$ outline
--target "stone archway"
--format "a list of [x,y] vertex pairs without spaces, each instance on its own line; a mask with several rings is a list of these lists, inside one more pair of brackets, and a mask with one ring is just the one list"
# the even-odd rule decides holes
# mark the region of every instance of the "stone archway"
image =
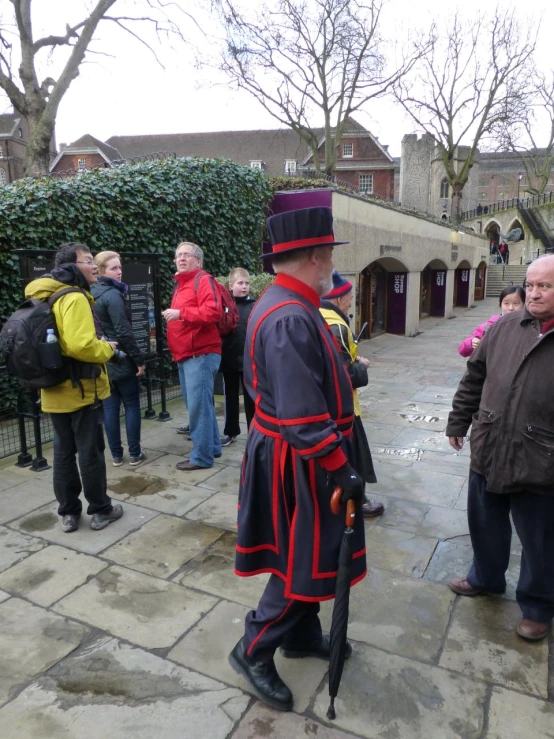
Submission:
[[471,269],[471,264],[466,260],[464,260],[456,267],[454,279],[454,290],[453,305],[456,307],[468,307],[470,302],[469,297],[469,292]]
[[483,261],[477,266],[475,274],[475,279],[474,300],[483,300],[485,296],[487,264]]
[[428,263],[421,273],[420,292],[420,318],[424,318],[429,316],[438,317],[444,317],[446,310],[446,277],[448,269],[447,265],[441,259],[435,259]]
[[388,257],[376,260],[363,269],[360,274],[356,310],[356,331],[360,330],[363,323],[368,322],[368,329],[364,336],[369,339],[384,333],[391,333],[404,335],[406,324],[407,279],[408,269],[400,260]]
[[498,251],[500,242],[501,225],[495,220],[491,220],[485,225],[484,232],[489,240],[489,255],[498,255]]

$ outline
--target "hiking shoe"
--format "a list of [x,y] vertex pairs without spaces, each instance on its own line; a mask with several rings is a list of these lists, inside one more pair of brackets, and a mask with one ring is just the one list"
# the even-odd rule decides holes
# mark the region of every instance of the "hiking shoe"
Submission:
[[77,530],[78,526],[79,516],[73,515],[65,515],[62,519],[62,529],[64,533],[69,533]]
[[114,457],[112,461],[113,466],[115,467],[119,467],[123,465],[123,457]]
[[147,459],[147,454],[143,451],[141,451],[139,455],[135,457],[131,457],[129,462],[130,466],[136,466],[140,464]]
[[225,435],[220,437],[220,442],[222,447],[225,447],[236,441],[237,437],[235,435],[234,437],[227,435]]
[[191,426],[187,425],[185,426],[181,426],[176,428],[176,432],[179,434],[188,435],[190,432],[190,427]]
[[107,513],[97,513],[93,515],[90,521],[90,528],[94,530],[100,530],[106,527],[111,523],[119,519],[123,516],[123,508],[119,503],[113,506],[111,511]]

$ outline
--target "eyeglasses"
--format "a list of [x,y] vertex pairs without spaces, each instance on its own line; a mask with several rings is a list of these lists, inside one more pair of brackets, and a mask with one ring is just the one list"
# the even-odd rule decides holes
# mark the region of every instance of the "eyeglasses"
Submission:
[[74,263],[79,264],[85,264],[90,266],[95,264],[94,260],[93,259],[89,259],[87,260],[79,260]]
[[189,253],[182,253],[175,257],[176,260],[180,258],[198,258],[195,254]]

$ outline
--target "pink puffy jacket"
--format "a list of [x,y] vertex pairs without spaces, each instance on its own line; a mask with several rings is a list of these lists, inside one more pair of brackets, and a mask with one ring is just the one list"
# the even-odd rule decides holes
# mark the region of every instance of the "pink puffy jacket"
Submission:
[[469,357],[474,350],[472,346],[472,339],[475,338],[482,339],[485,332],[488,328],[501,318],[501,315],[494,315],[486,322],[478,326],[469,337],[464,340],[460,345],[457,352],[463,357]]

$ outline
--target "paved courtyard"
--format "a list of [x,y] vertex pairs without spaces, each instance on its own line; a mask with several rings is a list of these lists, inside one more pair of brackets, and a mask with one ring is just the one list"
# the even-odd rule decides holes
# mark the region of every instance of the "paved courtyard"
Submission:
[[[468,465],[467,449],[456,455],[443,434],[451,399],[466,362],[456,354],[459,341],[495,311],[495,301],[489,300],[448,320],[427,319],[416,338],[383,336],[362,344],[362,352],[371,359],[370,385],[361,392],[362,412],[380,481],[368,491],[387,505],[384,517],[366,523],[369,576],[352,591],[349,633],[355,650],[345,669],[334,723],[325,719],[328,702],[327,665],[315,659],[277,660],[278,669],[295,694],[295,712],[283,715],[261,705],[227,663],[227,655],[242,633],[244,616],[256,603],[265,578],[238,579],[232,572],[238,481],[245,436],[226,450],[214,468],[186,474],[174,469],[191,446],[174,428],[187,420],[180,400],[170,405],[170,422],[145,421],[142,434],[149,461],[136,469],[108,467],[112,496],[123,502],[126,516],[99,533],[91,531],[84,516],[78,533],[61,533],[51,486],[51,470],[39,473],[4,465],[0,473],[0,737],[12,739],[239,739],[313,737],[320,739],[372,738],[395,739],[545,739],[554,737],[554,652],[551,639],[531,645],[513,632],[521,614],[514,599],[520,549],[514,537],[508,592],[502,597],[463,599],[445,587],[449,577],[465,573],[471,554],[465,513]],[[324,625],[330,624],[331,603],[322,607]]]

